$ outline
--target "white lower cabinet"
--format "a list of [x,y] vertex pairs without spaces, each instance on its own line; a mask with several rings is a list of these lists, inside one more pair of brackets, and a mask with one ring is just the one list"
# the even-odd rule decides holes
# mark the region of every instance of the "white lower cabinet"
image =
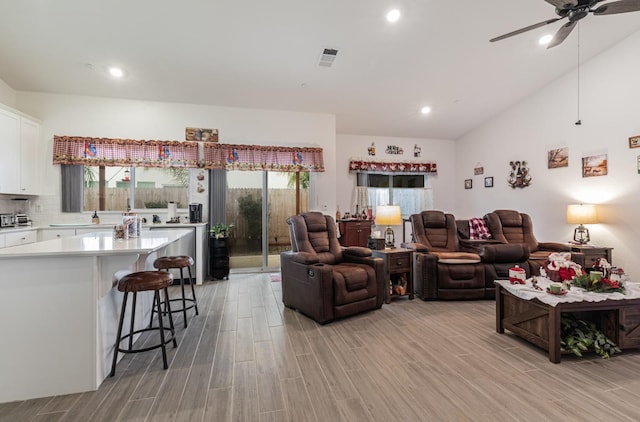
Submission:
[[62,229],[58,228],[53,229],[39,229],[39,241],[42,241],[55,239],[74,236],[76,232],[75,228],[64,228]]
[[5,240],[5,247],[17,246],[37,242],[37,230],[31,230],[29,231],[23,231],[8,233],[4,234]]

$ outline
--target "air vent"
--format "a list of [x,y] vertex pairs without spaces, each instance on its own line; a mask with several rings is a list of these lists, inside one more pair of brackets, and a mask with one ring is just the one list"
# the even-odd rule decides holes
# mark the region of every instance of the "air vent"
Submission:
[[338,49],[333,49],[325,48],[322,53],[319,60],[318,65],[322,67],[332,67],[336,57],[338,53]]

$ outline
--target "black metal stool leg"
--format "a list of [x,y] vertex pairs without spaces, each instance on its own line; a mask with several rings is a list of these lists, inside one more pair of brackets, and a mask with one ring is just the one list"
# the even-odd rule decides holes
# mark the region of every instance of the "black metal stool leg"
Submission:
[[196,315],[200,315],[199,314],[195,292],[194,284],[191,271],[191,266],[188,267],[189,278],[189,282],[191,287],[192,292],[192,296]]
[[183,316],[184,320],[184,327],[187,328],[187,310],[185,293],[184,286],[183,268],[181,266],[180,271],[180,281],[182,297]]
[[162,348],[163,365],[164,369],[168,369],[165,340],[164,331],[163,318],[161,310],[161,303],[159,291],[155,291],[154,296],[154,301],[157,307],[158,314],[158,318],[160,334],[161,350]]
[[[137,300],[137,292],[133,292],[133,297],[131,314],[130,327],[130,333],[134,332],[136,304]],[[129,335],[129,349],[133,349],[133,335]]]
[[123,324],[125,313],[128,294],[125,292],[122,305],[117,334],[116,342],[113,353],[112,367],[109,377],[113,377],[115,374],[116,365],[118,356]]
[[[172,313],[170,308],[170,304],[167,300],[167,303],[169,307],[168,312],[169,318],[170,328],[172,335],[173,343],[175,349],[177,346],[177,342],[175,336],[175,331],[174,322],[172,317]],[[166,287],[164,289],[166,297],[168,297],[168,291]]]

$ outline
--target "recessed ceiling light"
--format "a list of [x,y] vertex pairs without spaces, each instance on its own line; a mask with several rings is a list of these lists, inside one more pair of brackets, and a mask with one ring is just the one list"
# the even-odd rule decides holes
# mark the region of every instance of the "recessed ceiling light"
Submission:
[[394,23],[398,21],[400,17],[400,11],[397,9],[391,9],[386,15],[386,20],[391,23]]
[[108,72],[112,77],[117,78],[121,78],[124,76],[124,72],[121,68],[113,66],[109,66],[111,67],[108,67]]
[[431,112],[431,108],[427,106],[425,106],[421,108],[420,112],[425,115],[430,113]]
[[539,44],[542,45],[547,45],[553,39],[553,35],[548,34],[543,36],[539,39]]

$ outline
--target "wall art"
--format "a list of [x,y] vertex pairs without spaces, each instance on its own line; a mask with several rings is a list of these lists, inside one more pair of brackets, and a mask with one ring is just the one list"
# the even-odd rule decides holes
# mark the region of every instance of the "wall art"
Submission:
[[484,169],[481,163],[477,163],[475,167],[474,168],[474,175],[481,175],[484,173]]
[[415,144],[414,147],[414,157],[420,157],[421,153],[421,147],[417,146],[417,144]]
[[465,182],[465,189],[472,189],[472,179],[466,179]]
[[513,189],[518,188],[524,188],[530,185],[532,181],[532,178],[529,172],[528,166],[526,161],[511,161],[509,164],[511,169],[510,170],[508,181],[509,184]]
[[607,162],[607,154],[602,154],[598,155],[588,156],[582,158],[582,177],[592,177],[608,175],[607,174],[608,167]]
[[396,155],[400,155],[404,154],[404,151],[402,147],[393,145],[388,145],[385,150],[386,154]]
[[367,151],[369,156],[375,156],[376,154],[375,142],[372,142],[370,147],[368,147]]
[[484,184],[485,188],[489,188],[493,187],[493,177],[485,177],[484,180]]
[[185,140],[190,141],[215,142],[218,142],[218,129],[195,128],[187,127],[185,130]]
[[634,136],[629,138],[629,148],[636,148],[640,147],[640,135],[638,136]]
[[638,155],[637,158],[637,169],[639,175],[640,173],[640,155]]
[[567,146],[562,148],[552,149],[548,151],[548,169],[557,168],[568,167],[569,159],[569,151]]

